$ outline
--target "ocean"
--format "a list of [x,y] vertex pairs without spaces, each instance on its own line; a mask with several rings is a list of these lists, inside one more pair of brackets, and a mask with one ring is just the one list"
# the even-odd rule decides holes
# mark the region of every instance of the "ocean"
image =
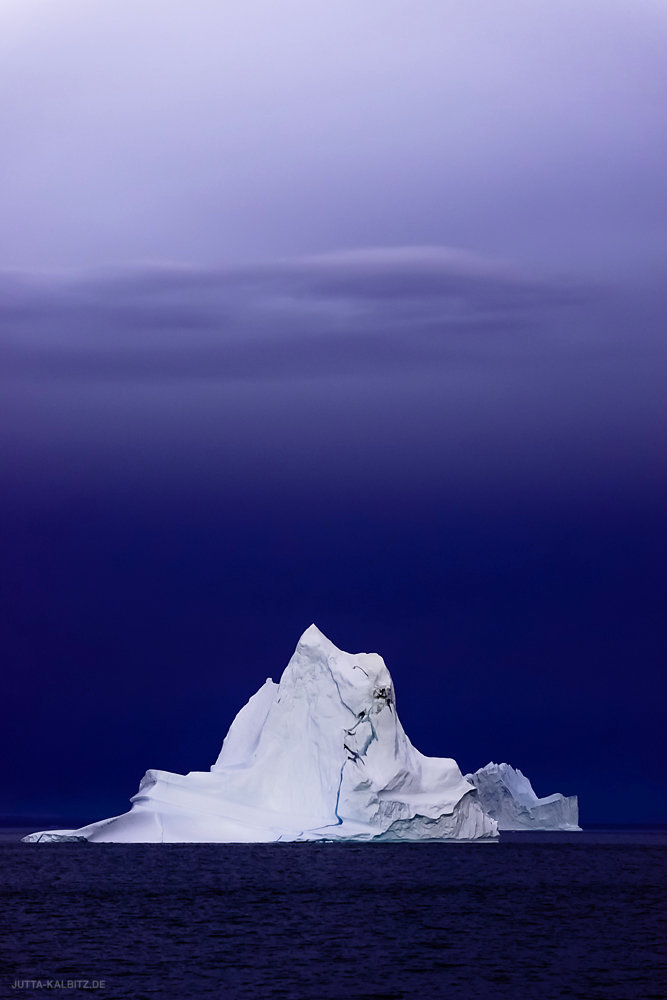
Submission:
[[17,838],[28,830],[4,829],[0,840],[1,870],[0,943],[2,950],[0,996],[76,997],[244,1000],[446,1000],[547,1000],[664,1000],[667,995],[667,829],[600,830],[574,834],[510,834],[498,844],[379,844],[155,845],[21,844]]

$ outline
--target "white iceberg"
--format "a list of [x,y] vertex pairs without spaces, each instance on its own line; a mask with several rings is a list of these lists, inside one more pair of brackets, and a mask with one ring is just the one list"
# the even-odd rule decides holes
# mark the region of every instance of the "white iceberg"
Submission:
[[278,685],[269,678],[234,719],[217,760],[208,772],[191,772],[185,775],[149,769],[127,813],[74,830],[33,833],[23,839],[29,842],[81,839],[94,842],[260,842],[325,840],[378,841],[439,840],[484,841],[497,839],[497,822],[482,809],[476,787],[464,778],[454,759],[425,757],[412,746],[397,717],[393,682],[382,657],[376,654],[348,654],[338,649],[312,624],[304,633]]
[[528,778],[519,770],[506,763],[498,764],[491,762],[466,778],[478,789],[480,802],[485,811],[496,820],[500,831],[532,830],[565,831],[579,831],[578,818],[578,801],[576,795],[564,796],[559,792],[539,799]]

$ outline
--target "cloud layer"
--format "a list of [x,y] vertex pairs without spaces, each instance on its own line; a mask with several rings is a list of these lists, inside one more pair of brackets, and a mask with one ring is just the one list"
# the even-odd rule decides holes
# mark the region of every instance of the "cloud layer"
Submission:
[[585,299],[584,293],[573,285],[531,277],[506,265],[449,248],[415,247],[368,250],[286,259],[243,267],[213,268],[159,265],[114,271],[60,275],[5,273],[0,281],[0,344],[5,372],[68,378],[187,378],[274,377],[384,371],[444,362],[451,355],[496,354],[499,336],[531,333],[533,347],[540,331],[561,310]]

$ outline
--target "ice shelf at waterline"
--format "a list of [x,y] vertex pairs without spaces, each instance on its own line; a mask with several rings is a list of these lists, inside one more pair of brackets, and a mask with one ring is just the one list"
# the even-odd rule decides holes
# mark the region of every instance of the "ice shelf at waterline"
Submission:
[[578,801],[576,795],[565,796],[559,793],[540,798],[536,795],[528,778],[507,763],[497,764],[492,762],[472,774],[466,775],[467,780],[474,784],[478,790],[481,804],[485,811],[496,820],[500,831],[524,830],[579,831],[578,818]]
[[76,830],[35,833],[23,839],[30,841],[85,840],[95,842],[259,842],[331,840],[362,841],[395,841],[436,840],[481,841],[497,839],[497,823],[481,807],[478,793],[451,758],[427,758],[413,747],[398,719],[392,679],[382,657],[374,653],[350,654],[341,651],[312,624],[304,633],[278,685],[269,678],[234,719],[217,760],[208,772],[191,772],[185,775],[150,769],[144,776],[129,812]]

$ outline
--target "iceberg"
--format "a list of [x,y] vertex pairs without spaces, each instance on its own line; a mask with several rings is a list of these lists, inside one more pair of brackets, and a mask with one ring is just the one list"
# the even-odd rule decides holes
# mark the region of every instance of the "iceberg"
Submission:
[[539,799],[528,778],[519,770],[506,763],[498,764],[492,762],[465,778],[477,787],[482,808],[496,820],[500,831],[532,830],[553,831],[581,831],[578,822],[578,801],[576,795],[565,796],[557,793]]
[[402,841],[495,841],[499,824],[482,807],[478,788],[463,776],[454,759],[426,757],[413,747],[398,719],[393,681],[382,657],[373,653],[349,654],[340,650],[313,624],[302,635],[278,685],[270,678],[237,714],[210,771],[180,774],[148,769],[127,813],[76,829],[30,833],[24,841],[155,842]]

